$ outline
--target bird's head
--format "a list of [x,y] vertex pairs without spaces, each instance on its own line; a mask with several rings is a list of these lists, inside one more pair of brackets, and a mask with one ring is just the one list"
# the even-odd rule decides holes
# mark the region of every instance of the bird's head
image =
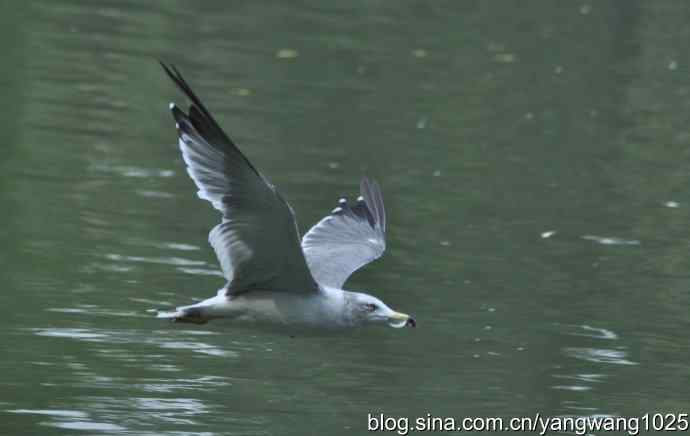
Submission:
[[350,300],[353,320],[358,324],[387,324],[392,327],[396,328],[409,327],[416,327],[416,320],[411,316],[407,314],[395,311],[389,307],[379,299],[370,295],[363,293],[351,293],[352,297]]

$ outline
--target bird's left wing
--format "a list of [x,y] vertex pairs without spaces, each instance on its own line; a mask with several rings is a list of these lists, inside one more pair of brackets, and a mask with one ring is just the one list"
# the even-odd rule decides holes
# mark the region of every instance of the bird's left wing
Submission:
[[338,207],[311,228],[302,238],[302,247],[312,274],[320,285],[341,288],[349,276],[358,269],[381,256],[385,249],[385,236],[386,224],[385,211],[380,186],[375,182],[363,177],[360,186],[361,195],[352,206],[344,199],[340,199]]
[[177,124],[179,144],[188,173],[198,187],[198,196],[211,202],[214,207],[222,213],[222,222],[210,231],[209,240],[215,251],[228,282],[227,291],[233,295],[256,289],[264,289],[292,291],[317,291],[318,287],[308,269],[299,242],[299,236],[293,212],[290,206],[245,157],[221,128],[175,67],[161,64],[165,71],[175,84],[184,92],[191,102],[187,114],[171,103],[171,110]]

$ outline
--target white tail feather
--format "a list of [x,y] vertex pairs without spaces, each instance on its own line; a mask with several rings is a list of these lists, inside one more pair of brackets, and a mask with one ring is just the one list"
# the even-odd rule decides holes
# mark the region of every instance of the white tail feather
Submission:
[[178,310],[172,311],[165,311],[157,309],[151,309],[146,312],[154,313],[156,314],[156,318],[168,319],[172,319],[184,317],[184,313]]

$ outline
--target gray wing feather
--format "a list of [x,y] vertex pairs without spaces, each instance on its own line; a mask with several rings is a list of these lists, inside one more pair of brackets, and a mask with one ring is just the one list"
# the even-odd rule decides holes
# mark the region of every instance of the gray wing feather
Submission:
[[308,231],[302,240],[302,247],[309,267],[314,278],[320,285],[341,288],[349,276],[358,269],[381,256],[385,250],[385,235],[386,221],[384,204],[380,188],[376,182],[363,177],[360,186],[361,197],[352,205],[342,198],[337,207]]
[[187,114],[171,103],[171,110],[177,124],[180,148],[188,173],[198,188],[198,196],[210,202],[223,216],[222,222],[212,229],[209,235],[209,241],[215,251],[228,284],[226,288],[229,293],[236,294],[256,288],[298,291],[315,291],[319,288],[310,273],[299,243],[299,236],[293,212],[289,205],[245,157],[219,126],[176,69],[162,65],[168,75],[192,102]]

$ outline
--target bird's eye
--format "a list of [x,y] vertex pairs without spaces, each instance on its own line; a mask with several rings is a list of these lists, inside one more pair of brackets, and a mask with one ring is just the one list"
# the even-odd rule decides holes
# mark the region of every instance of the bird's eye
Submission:
[[374,312],[377,308],[378,307],[374,304],[368,303],[370,304],[366,304],[365,307],[368,312]]

